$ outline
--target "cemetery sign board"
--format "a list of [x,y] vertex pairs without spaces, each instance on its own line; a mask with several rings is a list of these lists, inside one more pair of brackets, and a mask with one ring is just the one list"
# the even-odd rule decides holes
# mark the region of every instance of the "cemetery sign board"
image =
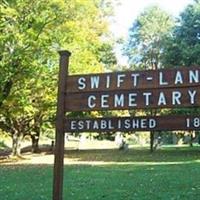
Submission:
[[65,124],[65,128],[66,132],[114,132],[118,131],[123,132],[146,131],[167,131],[172,130],[170,131],[177,130],[199,130],[200,128],[200,116],[179,116],[169,115],[167,116],[151,116],[129,117],[118,117],[102,118],[98,118],[76,119],[78,118],[72,119],[66,119]]
[[200,68],[196,67],[197,68],[182,68],[163,70],[151,70],[132,72],[123,72],[99,74],[83,75],[68,76],[67,81],[67,86],[65,105],[66,111],[71,111],[114,110],[137,109],[160,108],[192,107],[196,107],[200,105]]
[[170,69],[135,71],[107,73],[101,74],[79,75],[68,76],[68,72],[69,58],[71,53],[67,51],[60,51],[60,64],[58,88],[58,95],[56,119],[56,131],[55,148],[54,152],[55,156],[54,167],[53,194],[53,200],[63,200],[63,176],[64,142],[64,136],[65,132],[104,132],[127,131],[177,130],[198,130],[200,127],[200,116],[152,116],[130,117],[120,117],[89,119],[74,119],[66,118],[66,112],[77,111],[91,111],[114,110],[122,110],[147,109],[152,108],[156,109],[165,108],[189,107],[195,108],[200,106],[200,67],[194,67]]

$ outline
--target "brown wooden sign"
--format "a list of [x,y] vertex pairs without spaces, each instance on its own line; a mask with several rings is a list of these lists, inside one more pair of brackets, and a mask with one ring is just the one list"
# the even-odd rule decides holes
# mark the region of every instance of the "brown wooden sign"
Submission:
[[64,133],[68,131],[71,132],[91,132],[138,131],[165,130],[198,130],[200,127],[200,116],[189,116],[141,117],[107,118],[89,119],[66,119],[66,112],[70,111],[117,110],[132,109],[165,108],[188,107],[195,107],[200,106],[200,67],[179,68],[175,69],[138,71],[120,72],[100,74],[80,75],[68,76],[68,66],[71,53],[67,51],[60,51],[60,68],[59,73],[58,98],[56,120],[56,131],[54,171],[53,192],[53,200],[63,200],[63,169],[64,147]]
[[120,131],[124,132],[135,131],[157,131],[180,130],[199,130],[200,128],[200,116],[176,116],[172,115],[170,116],[152,116],[130,117],[121,117],[103,118],[99,118],[91,119],[93,118],[81,119],[66,119],[65,124],[66,133],[67,132],[113,132]]
[[190,107],[200,106],[200,86],[195,86],[188,88],[189,87],[179,88],[175,89],[175,88],[151,89],[138,89],[125,91],[107,92],[96,92],[90,93],[92,92],[80,93],[72,93],[66,97],[65,105],[66,111],[81,111],[104,110],[113,110],[136,109],[160,108],[164,108]]
[[99,74],[81,75],[68,76],[67,81],[67,93],[81,92],[106,91],[117,91],[137,89],[141,89],[164,88],[170,88],[187,87],[196,86],[200,84],[200,67],[190,67],[186,68],[167,69],[157,70],[135,71],[119,72]]

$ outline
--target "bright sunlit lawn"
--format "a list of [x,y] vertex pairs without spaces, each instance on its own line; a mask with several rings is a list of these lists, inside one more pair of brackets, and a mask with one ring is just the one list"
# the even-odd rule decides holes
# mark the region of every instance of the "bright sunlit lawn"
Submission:
[[[169,147],[158,150],[154,154],[150,154],[148,149],[132,149],[125,152],[117,150],[95,150],[73,151],[67,152],[66,157],[72,160],[76,160],[78,164],[73,164],[65,165],[64,182],[64,200],[152,200],[197,200],[200,196],[200,147],[188,148],[190,147],[178,148],[173,148]],[[51,200],[52,188],[52,165],[2,165],[0,167],[0,199],[5,200]]]

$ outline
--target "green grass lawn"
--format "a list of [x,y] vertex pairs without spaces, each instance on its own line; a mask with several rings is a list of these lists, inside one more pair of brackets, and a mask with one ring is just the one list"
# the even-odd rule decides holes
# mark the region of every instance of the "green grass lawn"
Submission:
[[[64,176],[64,200],[153,200],[196,200],[200,198],[200,147],[196,147],[192,149],[188,148],[167,148],[159,150],[151,155],[147,149],[135,149],[124,152],[116,150],[75,151],[71,151],[65,156],[82,161],[88,161],[90,165],[66,165]],[[52,172],[53,166],[49,165],[42,165],[38,166],[32,165],[9,165],[11,166],[0,165],[0,199],[5,200],[51,200],[52,186]],[[91,163],[102,161],[106,164],[96,165]]]

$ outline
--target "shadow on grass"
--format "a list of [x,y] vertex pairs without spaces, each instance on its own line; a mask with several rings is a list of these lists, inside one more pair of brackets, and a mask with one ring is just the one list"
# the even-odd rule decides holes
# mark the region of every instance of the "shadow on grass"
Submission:
[[[32,150],[32,146],[27,146],[22,148],[21,151],[21,155],[13,156],[12,153],[12,149],[6,146],[5,148],[0,149],[0,165],[6,164],[7,165],[12,164],[10,165],[15,164],[19,162],[27,160],[27,161],[31,159],[31,157],[40,157],[46,155],[53,155],[53,151],[51,145],[46,144],[40,145],[39,146],[38,151],[33,153]],[[28,158],[26,157],[29,156]],[[30,164],[29,162],[28,164]]]
[[130,149],[126,151],[122,151],[115,149],[93,150],[66,150],[65,153],[65,157],[71,159],[73,159],[79,161],[88,161],[116,162],[186,162],[200,160],[200,147],[192,147],[194,148],[186,147],[177,148],[171,147],[166,147],[168,148],[163,148],[155,151],[154,153],[150,153],[150,152],[148,148],[140,148]]
[[[127,165],[131,164],[138,165],[162,165],[181,164],[200,163],[200,147],[163,147],[157,150],[153,153],[150,153],[149,148],[140,148],[132,148],[126,151],[116,149],[112,149],[78,150],[65,150],[65,164],[68,165],[101,165],[122,165],[120,164]],[[49,151],[49,146],[43,146],[40,152],[36,154],[32,154],[27,147],[25,153],[22,154],[22,158],[27,159],[27,163],[21,162],[23,164],[31,164],[31,162],[36,162],[37,164],[46,163],[52,163],[53,165],[53,160],[52,151]],[[3,160],[0,160],[0,164],[13,164],[21,160],[17,158],[7,158]]]

